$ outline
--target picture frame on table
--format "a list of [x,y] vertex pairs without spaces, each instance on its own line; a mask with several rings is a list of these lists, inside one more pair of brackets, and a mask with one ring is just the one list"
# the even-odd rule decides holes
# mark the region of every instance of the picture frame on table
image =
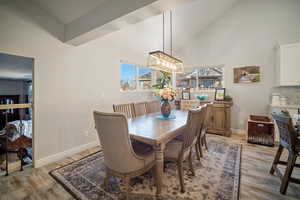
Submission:
[[182,99],[185,100],[190,100],[190,91],[188,90],[183,90],[182,93]]
[[215,91],[215,100],[218,101],[224,101],[225,97],[225,90],[226,92],[225,88],[216,88]]

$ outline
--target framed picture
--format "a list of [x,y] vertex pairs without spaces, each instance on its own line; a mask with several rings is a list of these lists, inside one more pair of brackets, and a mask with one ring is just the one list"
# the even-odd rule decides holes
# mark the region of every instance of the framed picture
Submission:
[[225,88],[216,88],[215,91],[215,100],[218,101],[224,101],[225,95]]
[[190,100],[190,91],[188,90],[183,90],[182,93],[182,99],[185,100]]
[[260,67],[258,66],[246,66],[244,67],[235,68],[233,69],[234,75],[234,83],[256,83],[260,82],[261,78],[260,71]]

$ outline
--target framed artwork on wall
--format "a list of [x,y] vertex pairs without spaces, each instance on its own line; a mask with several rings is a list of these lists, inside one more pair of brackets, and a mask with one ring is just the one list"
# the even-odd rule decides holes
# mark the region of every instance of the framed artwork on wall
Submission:
[[190,100],[190,91],[188,90],[183,90],[182,93],[182,99],[185,100]]
[[233,70],[234,74],[234,83],[257,83],[261,81],[260,67],[258,66],[245,66],[243,67],[234,68]]
[[215,91],[215,100],[218,101],[224,101],[225,95],[225,88],[216,88]]

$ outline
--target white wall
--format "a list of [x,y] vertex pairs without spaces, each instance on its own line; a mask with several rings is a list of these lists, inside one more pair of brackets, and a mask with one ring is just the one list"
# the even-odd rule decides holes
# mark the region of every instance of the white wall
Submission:
[[[210,25],[196,36],[193,41],[188,44],[182,49],[178,53],[183,56],[183,60],[188,64],[194,66],[202,64],[225,64],[225,84],[228,94],[233,96],[234,102],[232,122],[233,128],[245,128],[245,122],[249,114],[267,114],[269,109],[269,101],[271,92],[274,85],[275,55],[274,47],[279,43],[294,41],[300,38],[300,0],[240,0],[220,18]],[[261,66],[262,74],[262,79],[261,83],[253,84],[233,84],[233,66],[256,65]]]
[[112,104],[123,102],[144,101],[152,98],[151,93],[121,93],[119,85],[119,61],[122,59],[138,63],[144,62],[144,58],[135,53],[137,48],[143,46],[143,43],[139,43],[138,37],[133,41],[129,41],[126,32],[119,31],[112,34],[78,47],[69,46],[64,44],[54,37],[46,30],[20,9],[11,1],[7,1],[0,6],[0,52],[31,57],[35,59],[34,75],[35,79],[34,85],[35,99],[35,159],[42,160],[58,153],[66,151],[79,146],[92,143],[97,141],[92,115],[93,110],[112,111]]

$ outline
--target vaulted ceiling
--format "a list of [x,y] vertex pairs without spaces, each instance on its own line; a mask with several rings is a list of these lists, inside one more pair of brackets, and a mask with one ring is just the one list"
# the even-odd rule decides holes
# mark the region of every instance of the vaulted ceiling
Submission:
[[156,30],[152,28],[161,29],[161,13],[171,9],[174,11],[174,40],[180,47],[190,38],[203,29],[219,17],[238,0],[150,0],[83,0],[30,0],[31,4],[35,4],[64,27],[64,35],[61,39],[63,42],[74,45],[79,45],[94,39],[143,21],[153,17],[155,18],[150,25],[139,33],[146,34],[150,32],[146,30]]

